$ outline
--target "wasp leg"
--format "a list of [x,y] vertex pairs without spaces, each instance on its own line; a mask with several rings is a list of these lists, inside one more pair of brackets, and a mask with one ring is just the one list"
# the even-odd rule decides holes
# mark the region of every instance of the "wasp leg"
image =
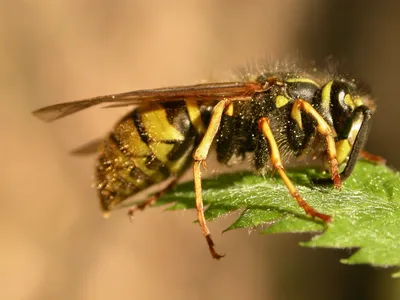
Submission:
[[158,192],[150,196],[149,198],[142,202],[134,205],[128,209],[128,216],[131,221],[133,220],[134,213],[139,210],[142,211],[149,206],[151,206],[161,197],[175,186],[180,177],[176,177],[164,188]]
[[373,154],[363,150],[361,150],[360,153],[360,158],[372,163],[381,165],[385,165],[387,161],[386,160],[386,159],[380,156],[376,155]]
[[307,214],[314,218],[317,217],[321,219],[326,223],[330,222],[332,219],[329,215],[323,214],[318,212],[305,201],[298,192],[296,188],[291,181],[287,175],[285,171],[282,163],[278,146],[269,125],[269,119],[265,117],[258,120],[258,127],[265,137],[269,145],[271,162],[273,166],[277,171],[284,182],[289,191],[291,195],[297,202],[299,206],[303,208],[306,213]]
[[204,210],[202,193],[201,170],[201,165],[204,164],[205,160],[206,159],[213,140],[218,131],[222,116],[226,107],[229,105],[230,101],[226,100],[221,100],[214,108],[210,121],[209,125],[199,145],[193,155],[194,162],[193,167],[194,184],[196,205],[198,221],[201,228],[203,234],[206,239],[210,252],[213,258],[217,259],[217,260],[224,256],[217,253],[214,248],[214,243],[211,237],[210,232],[207,226],[204,214]]
[[298,111],[302,110],[313,118],[317,123],[317,131],[325,137],[326,141],[328,156],[330,167],[331,178],[333,181],[336,188],[339,189],[341,188],[341,179],[339,174],[338,163],[336,156],[336,149],[334,137],[334,133],[332,129],[318,112],[313,108],[311,104],[306,101],[301,99],[297,99],[294,103],[293,108],[294,111],[298,110]]

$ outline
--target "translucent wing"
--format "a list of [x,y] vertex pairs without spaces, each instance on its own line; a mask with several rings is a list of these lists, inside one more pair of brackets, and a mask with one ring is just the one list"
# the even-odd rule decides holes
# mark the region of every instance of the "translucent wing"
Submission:
[[58,104],[47,106],[33,112],[34,115],[43,120],[49,122],[66,116],[96,105],[103,104],[110,104],[105,107],[118,107],[142,104],[148,102],[162,102],[175,101],[189,98],[201,101],[213,100],[217,101],[222,99],[239,100],[250,100],[253,93],[262,90],[262,85],[254,82],[229,82],[227,83],[220,83],[202,84],[187,86],[173,87],[145,90],[141,90],[124,93],[95,97],[77,101]]
[[103,143],[104,139],[105,138],[100,138],[91,141],[76,148],[70,151],[70,155],[71,154],[75,156],[86,156],[94,154],[99,152],[100,146]]

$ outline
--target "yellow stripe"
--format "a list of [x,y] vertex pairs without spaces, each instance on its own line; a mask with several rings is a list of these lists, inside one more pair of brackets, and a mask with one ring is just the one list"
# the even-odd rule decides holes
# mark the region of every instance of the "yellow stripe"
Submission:
[[201,118],[201,113],[198,106],[197,101],[195,100],[187,99],[189,100],[185,100],[187,109],[189,116],[191,122],[195,129],[198,134],[202,136],[205,132],[206,130]]
[[144,106],[138,108],[141,115],[141,120],[145,130],[148,135],[150,140],[157,141],[173,140],[180,141],[184,141],[184,136],[175,128],[169,123],[165,109],[161,105],[157,104],[152,104]]
[[279,95],[277,96],[276,96],[275,100],[275,104],[277,108],[283,107],[284,106],[289,102],[289,99],[284,96],[280,95]]
[[123,148],[129,152],[133,156],[137,157],[141,157],[151,155],[150,149],[145,142],[143,142],[136,127],[133,122],[132,118],[127,118],[117,125],[114,130],[114,134],[118,140],[122,143]]
[[168,144],[161,142],[151,142],[150,141],[149,146],[152,152],[156,157],[159,160],[164,163],[168,162],[168,155],[171,151],[175,145],[176,144]]
[[137,168],[155,182],[158,182],[164,179],[164,177],[162,173],[158,172],[158,170],[153,170],[146,167],[148,159],[145,157],[143,158],[136,158],[132,160]]

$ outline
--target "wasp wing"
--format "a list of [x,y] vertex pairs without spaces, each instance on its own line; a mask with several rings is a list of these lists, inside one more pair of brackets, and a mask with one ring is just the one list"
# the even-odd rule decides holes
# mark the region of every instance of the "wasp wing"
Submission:
[[222,99],[239,100],[250,100],[253,93],[262,89],[260,84],[253,82],[230,82],[226,83],[214,83],[162,88],[157,89],[141,90],[117,94],[95,97],[77,101],[57,104],[41,108],[33,112],[34,115],[43,120],[48,122],[53,121],[72,114],[93,106],[101,104],[110,104],[106,107],[118,107],[142,104],[148,102],[164,102],[175,101],[189,98],[200,101],[212,100],[217,101]]
[[78,156],[86,156],[94,154],[99,152],[100,147],[102,144],[104,140],[104,138],[100,138],[93,140],[85,144],[81,145],[76,148],[72,149],[70,152],[71,155]]

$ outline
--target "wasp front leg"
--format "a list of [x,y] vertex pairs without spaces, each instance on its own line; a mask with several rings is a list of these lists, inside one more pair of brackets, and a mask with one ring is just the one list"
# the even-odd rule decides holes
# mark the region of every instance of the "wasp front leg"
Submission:
[[263,134],[267,141],[269,146],[270,158],[272,165],[277,171],[284,182],[289,191],[291,195],[297,202],[299,206],[303,208],[306,213],[307,214],[314,218],[317,217],[321,219],[326,223],[331,222],[331,216],[321,213],[317,211],[312,207],[303,199],[290,179],[287,175],[283,166],[280,155],[279,149],[269,124],[270,122],[268,118],[264,117],[258,120],[258,127],[259,131]]
[[382,157],[368,152],[364,150],[361,150],[360,153],[360,158],[365,160],[371,163],[379,165],[384,165],[387,163],[386,159]]
[[291,115],[293,119],[297,122],[301,129],[303,128],[301,116],[301,111],[305,112],[308,115],[317,123],[317,130],[321,135],[325,137],[326,144],[328,156],[330,167],[331,179],[333,180],[335,188],[340,189],[341,187],[341,179],[339,173],[338,163],[336,155],[336,147],[335,143],[334,132],[327,122],[323,118],[315,109],[311,104],[306,101],[301,99],[297,99],[294,103],[292,109]]
[[221,121],[222,116],[225,110],[229,106],[230,101],[226,100],[222,100],[214,107],[210,121],[209,125],[199,145],[193,155],[194,162],[193,165],[193,171],[194,181],[195,195],[197,214],[199,223],[204,236],[205,236],[210,252],[213,258],[218,259],[224,256],[217,253],[214,248],[214,243],[211,237],[210,231],[207,226],[204,214],[204,210],[202,192],[201,169],[201,165],[204,164],[211,146],[214,138],[218,131]]
[[362,150],[363,147],[366,141],[366,137],[368,132],[369,122],[372,114],[368,107],[364,106],[358,106],[353,112],[351,117],[350,117],[346,126],[346,130],[342,132],[340,138],[336,142],[337,159],[339,164],[346,163],[345,167],[340,175],[341,179],[344,180],[349,177],[352,172],[359,157],[363,158],[375,163],[385,163],[385,160],[381,157],[370,154]]

